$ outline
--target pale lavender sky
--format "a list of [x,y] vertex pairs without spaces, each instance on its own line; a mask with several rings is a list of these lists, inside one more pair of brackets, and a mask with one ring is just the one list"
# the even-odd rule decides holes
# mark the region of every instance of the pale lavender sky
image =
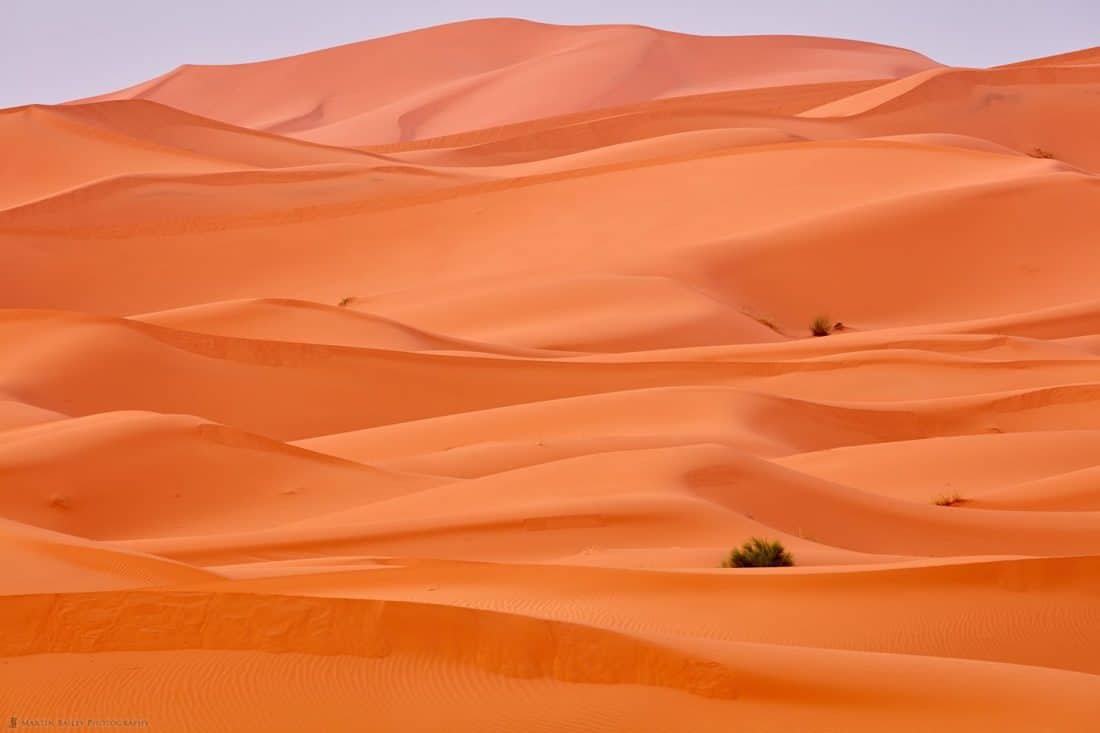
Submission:
[[233,63],[278,57],[452,21],[482,17],[519,17],[562,24],[633,23],[705,35],[798,34],[855,38],[914,49],[945,63],[963,66],[987,66],[1100,45],[1100,0],[153,0],[1,0],[0,5],[0,108],[34,102],[51,103],[112,91],[156,76],[184,63]]

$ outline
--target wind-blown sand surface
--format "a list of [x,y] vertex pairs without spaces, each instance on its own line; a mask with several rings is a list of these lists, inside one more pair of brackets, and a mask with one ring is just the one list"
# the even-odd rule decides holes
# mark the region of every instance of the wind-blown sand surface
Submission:
[[[226,67],[186,66],[131,89],[67,105],[0,109],[0,550],[0,714],[32,720],[136,719],[162,731],[1090,731],[1100,719],[1100,143],[1100,52],[1094,49],[991,69],[950,69],[910,51],[854,41],[793,37],[700,38],[635,27],[561,27],[496,19],[454,24],[280,60]],[[782,541],[796,559],[792,568],[721,569],[728,551],[754,535]],[[817,315],[845,325],[824,339],[809,335]]]

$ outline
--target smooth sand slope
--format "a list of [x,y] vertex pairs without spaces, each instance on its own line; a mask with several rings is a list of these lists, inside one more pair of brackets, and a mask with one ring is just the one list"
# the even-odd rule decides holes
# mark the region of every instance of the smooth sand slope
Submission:
[[819,82],[895,78],[937,66],[932,60],[907,50],[867,43],[803,37],[695,37],[635,26],[563,27],[510,19],[499,19],[447,25],[278,60],[233,66],[184,66],[148,82],[98,99],[148,99],[231,123],[315,141],[341,145],[381,143],[422,138],[599,107],[695,93]]
[[[0,707],[25,727],[62,730],[60,719],[140,720],[159,731],[913,731],[1088,732],[1100,717],[1100,267],[1095,211],[1100,211],[1100,68],[1096,48],[992,69],[948,69],[914,52],[867,43],[800,37],[693,37],[633,26],[566,27],[496,19],[454,24],[283,59],[223,67],[188,66],[119,93],[62,105],[0,109],[0,553]],[[795,567],[722,569],[731,548],[754,536],[782,541]],[[817,316],[843,327],[816,339],[808,326]]]

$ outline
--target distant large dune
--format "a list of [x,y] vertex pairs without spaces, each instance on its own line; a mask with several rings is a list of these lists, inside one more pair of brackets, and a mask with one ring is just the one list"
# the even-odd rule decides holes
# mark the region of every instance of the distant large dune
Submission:
[[[908,731],[1089,732],[1100,718],[1100,184],[1100,50],[1090,49],[988,69],[950,69],[912,51],[856,41],[801,37],[695,37],[635,26],[558,27],[511,19],[451,24],[282,59],[230,66],[185,66],[127,90],[67,104],[0,109],[0,551],[0,705],[22,726],[65,719],[136,720],[162,731]],[[721,568],[731,551],[754,536],[782,542],[794,567]]]
[[911,51],[862,42],[806,37],[698,37],[635,26],[553,26],[520,20],[502,19],[446,25],[272,61],[228,66],[183,66],[159,78],[99,99],[148,99],[229,123],[333,145],[362,145],[411,140],[602,107],[698,93],[810,83],[874,79],[893,79],[939,66],[929,59]]

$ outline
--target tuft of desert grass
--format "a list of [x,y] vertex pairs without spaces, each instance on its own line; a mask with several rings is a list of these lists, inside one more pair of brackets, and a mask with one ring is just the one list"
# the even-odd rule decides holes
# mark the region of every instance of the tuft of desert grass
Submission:
[[338,307],[345,307],[349,305],[354,299],[353,297],[349,296],[341,299],[338,303]]
[[823,316],[818,316],[813,319],[810,324],[810,330],[813,336],[817,337],[826,336],[832,333],[834,329],[834,325],[832,321]]
[[793,557],[778,540],[769,540],[757,537],[752,537],[739,548],[732,550],[728,558],[721,563],[723,568],[771,567],[782,567],[794,565]]
[[954,506],[963,502],[964,499],[957,491],[949,494],[944,494],[936,497],[932,502],[937,506]]

